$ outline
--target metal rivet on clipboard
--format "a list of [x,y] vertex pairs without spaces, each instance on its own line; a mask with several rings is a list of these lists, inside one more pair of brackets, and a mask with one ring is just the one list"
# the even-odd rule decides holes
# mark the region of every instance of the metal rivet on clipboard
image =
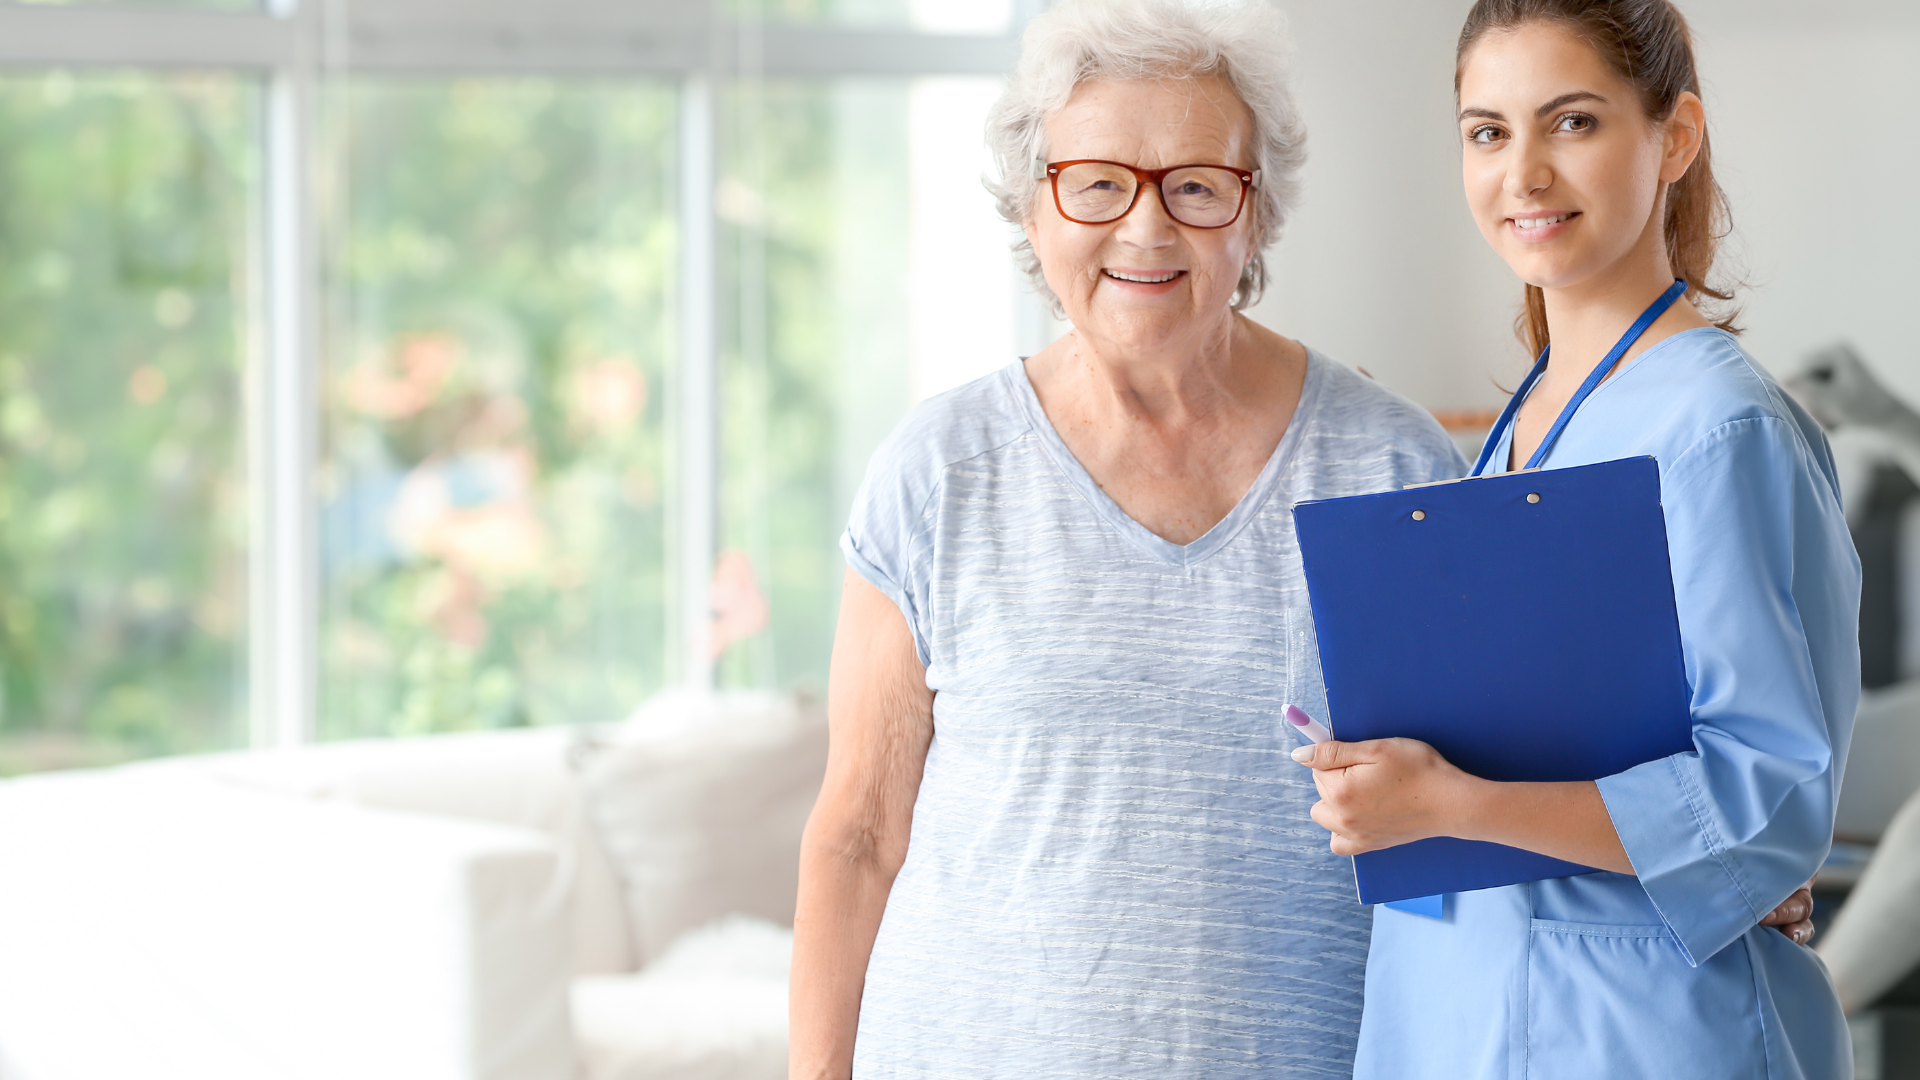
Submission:
[[1423,521],[1426,516],[1425,510],[1416,510],[1412,512],[1412,519],[1416,521]]
[[1529,493],[1527,497],[1527,502],[1531,504],[1538,504],[1541,500],[1541,496],[1537,493]]

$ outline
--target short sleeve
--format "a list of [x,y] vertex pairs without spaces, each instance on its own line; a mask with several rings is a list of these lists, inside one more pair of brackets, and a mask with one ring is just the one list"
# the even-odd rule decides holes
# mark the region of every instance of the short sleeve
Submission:
[[1831,480],[1795,426],[1778,416],[1737,420],[1713,429],[1662,469],[1662,492],[1693,721],[1694,751],[1647,763],[1598,782],[1611,818],[1643,887],[1692,963],[1698,964],[1741,936],[1817,869],[1829,848],[1838,784],[1859,692],[1857,627],[1860,569]]
[[1419,482],[1432,482],[1458,479],[1466,475],[1471,466],[1451,437],[1445,437],[1443,431],[1443,438],[1425,458],[1425,474]]
[[926,616],[928,546],[924,532],[924,514],[937,488],[942,464],[915,441],[911,418],[875,451],[853,503],[841,546],[849,567],[894,602],[908,623],[923,667],[932,664]]

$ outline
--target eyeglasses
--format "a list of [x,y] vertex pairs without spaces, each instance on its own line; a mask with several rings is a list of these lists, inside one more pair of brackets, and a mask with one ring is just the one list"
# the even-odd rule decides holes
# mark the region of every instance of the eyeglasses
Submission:
[[1035,178],[1050,177],[1055,203],[1062,216],[1077,223],[1095,225],[1117,221],[1133,210],[1143,186],[1154,185],[1170,218],[1194,228],[1217,229],[1233,224],[1241,213],[1249,190],[1259,185],[1260,172],[1215,165],[1190,164],[1149,171],[1118,162],[1088,159],[1052,162],[1035,159]]

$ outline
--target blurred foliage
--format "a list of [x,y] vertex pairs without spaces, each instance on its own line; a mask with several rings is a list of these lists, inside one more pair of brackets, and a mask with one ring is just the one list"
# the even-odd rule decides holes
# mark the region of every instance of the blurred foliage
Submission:
[[[671,394],[677,346],[676,90],[659,83],[377,78],[337,86],[326,97],[321,204],[325,238],[320,506],[320,735],[339,738],[601,720],[619,717],[670,678]],[[258,89],[241,79],[54,75],[0,80],[0,367],[0,773],[239,745],[246,741],[247,534],[245,359],[255,333]],[[908,190],[904,80],[731,84],[720,99],[720,557],[714,592],[723,686],[824,684],[842,568],[837,541],[869,450],[906,407],[905,287]]]
[[245,739],[246,523],[243,375],[251,268],[247,249],[258,95],[251,81],[227,77],[76,76],[58,72],[0,78],[0,553],[0,774],[234,745]]
[[[673,95],[668,91],[529,81],[362,83],[348,92],[339,149],[346,203],[328,416],[323,735],[397,734],[615,718],[666,681],[671,617],[665,559],[669,465],[667,394],[674,352]],[[720,220],[720,559],[713,592],[722,686],[776,688],[824,684],[843,564],[837,541],[874,436],[849,446],[849,430],[886,431],[905,409],[906,82],[735,82],[721,96]],[[896,376],[880,390],[848,386],[850,340],[864,335]],[[893,317],[885,328],[851,327],[848,294],[879,289]],[[642,387],[635,416],[605,407],[623,370]]]
[[329,738],[615,719],[663,683],[666,672],[666,380],[674,344],[672,276],[677,257],[673,202],[676,93],[667,85],[515,80],[361,80],[335,94],[329,158],[337,164],[324,460],[321,734]]

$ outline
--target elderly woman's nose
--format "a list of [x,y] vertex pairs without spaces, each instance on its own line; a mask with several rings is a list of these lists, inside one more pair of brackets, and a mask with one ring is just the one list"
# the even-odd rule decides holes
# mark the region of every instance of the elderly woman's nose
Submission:
[[1158,186],[1150,184],[1141,189],[1131,210],[1121,219],[1116,235],[1121,240],[1140,246],[1164,246],[1172,242],[1177,232],[1177,224],[1166,211]]

